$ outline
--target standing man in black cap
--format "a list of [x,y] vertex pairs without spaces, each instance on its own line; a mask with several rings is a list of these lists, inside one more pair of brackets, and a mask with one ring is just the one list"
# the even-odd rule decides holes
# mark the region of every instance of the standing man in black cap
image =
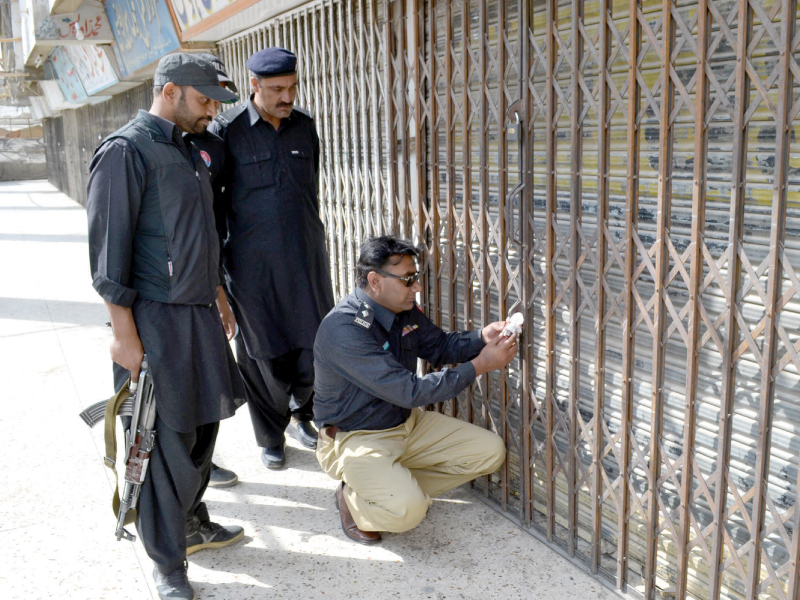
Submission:
[[201,549],[225,547],[243,538],[243,528],[213,524],[202,501],[220,420],[231,416],[244,401],[244,390],[227,339],[221,316],[224,310],[219,278],[219,244],[214,225],[212,192],[207,168],[194,145],[185,143],[183,133],[201,134],[216,115],[220,102],[235,100],[236,96],[219,86],[214,66],[190,54],[174,54],[162,57],[154,76],[154,100],[149,112],[140,111],[134,120],[102,141],[90,165],[87,204],[91,269],[94,287],[105,301],[114,331],[110,351],[114,365],[116,390],[121,389],[128,377],[137,382],[143,357],[146,351],[157,399],[156,442],[139,498],[136,526],[145,549],[155,564],[154,577],[160,599],[191,600],[196,597],[187,577],[186,556]]
[[284,447],[286,430],[308,448],[316,448],[317,433],[310,422],[313,417],[313,346],[318,325],[333,305],[333,299],[324,228],[319,216],[318,184],[319,176],[319,141],[312,117],[293,106],[297,90],[296,55],[282,48],[268,48],[255,53],[247,61],[253,92],[246,104],[221,114],[209,128],[226,142],[226,165],[220,211],[224,220],[221,227],[228,235],[222,252],[226,281],[241,333],[236,342],[237,360],[247,390],[248,406],[264,465],[277,470],[285,465]]

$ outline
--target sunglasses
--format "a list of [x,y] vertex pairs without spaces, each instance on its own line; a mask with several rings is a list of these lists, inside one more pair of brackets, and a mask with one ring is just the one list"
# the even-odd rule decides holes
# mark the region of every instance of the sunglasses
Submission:
[[421,274],[419,271],[411,275],[405,276],[400,276],[389,273],[384,271],[380,269],[375,269],[376,272],[383,276],[396,279],[403,281],[406,287],[410,287],[420,279]]

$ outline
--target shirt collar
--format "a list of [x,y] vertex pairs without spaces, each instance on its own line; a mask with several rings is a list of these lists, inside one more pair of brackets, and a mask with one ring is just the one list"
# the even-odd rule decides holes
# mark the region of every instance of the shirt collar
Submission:
[[175,124],[168,120],[150,113],[147,111],[140,109],[137,114],[137,117],[144,125],[148,130],[152,140],[167,141],[172,140],[172,132],[175,128]]
[[247,103],[247,110],[249,118],[249,122],[250,126],[253,126],[261,120],[261,117],[253,102],[253,98],[254,94],[251,94]]
[[394,322],[396,315],[391,311],[369,297],[363,289],[359,287],[356,289],[355,294],[356,299],[367,304],[372,308],[375,318],[386,331],[389,332]]
[[151,113],[147,113],[158,126],[166,137],[169,139],[173,139],[173,133],[176,127],[174,123],[162,117],[155,115]]

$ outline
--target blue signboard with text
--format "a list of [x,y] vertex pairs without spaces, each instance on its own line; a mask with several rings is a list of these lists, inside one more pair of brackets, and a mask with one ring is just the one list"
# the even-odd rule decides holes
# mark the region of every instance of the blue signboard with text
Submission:
[[165,55],[180,48],[180,44],[165,0],[106,0],[104,5],[116,43],[116,53],[122,78],[156,61]]
[[87,98],[87,94],[78,74],[77,70],[71,59],[63,46],[58,46],[51,54],[45,65],[45,71],[48,75],[48,79],[56,79],[66,101],[72,103],[79,103]]

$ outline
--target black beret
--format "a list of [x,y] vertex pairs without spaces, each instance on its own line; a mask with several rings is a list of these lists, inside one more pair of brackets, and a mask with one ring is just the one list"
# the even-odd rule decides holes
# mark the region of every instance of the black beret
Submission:
[[258,76],[263,77],[271,77],[295,73],[296,71],[297,58],[295,54],[285,49],[277,47],[271,47],[259,51],[255,53],[248,59],[246,64],[247,68]]

